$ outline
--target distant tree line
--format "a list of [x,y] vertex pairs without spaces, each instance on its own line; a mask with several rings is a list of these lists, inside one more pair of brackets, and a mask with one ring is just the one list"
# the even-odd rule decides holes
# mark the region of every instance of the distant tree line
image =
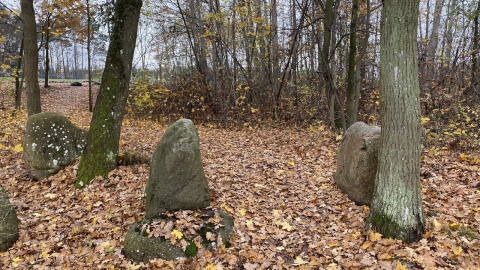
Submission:
[[[236,113],[248,111],[258,118],[305,121],[324,119],[338,130],[343,130],[355,121],[377,122],[378,97],[380,22],[383,1],[379,0],[283,0],[231,0],[227,1],[209,0],[150,0],[143,4],[133,65],[133,71],[148,70],[150,74],[149,84],[162,83],[156,89],[166,88],[175,92],[187,92],[189,85],[196,86],[189,95],[201,99],[202,109],[209,118],[222,123],[238,117]],[[478,49],[480,0],[421,0],[417,39],[422,108],[422,113],[428,115],[449,100],[477,102],[480,95]],[[112,26],[111,22],[115,1],[89,1],[90,9],[87,15],[87,0],[73,0],[55,1],[44,0],[35,2],[39,73],[48,88],[48,78],[86,78],[88,74],[87,36],[91,41],[91,67],[98,75],[102,72]],[[0,70],[4,75],[20,76],[22,68],[18,66],[22,40],[22,26],[18,11],[2,4],[0,8],[0,59],[3,64]],[[153,92],[156,87],[147,87],[150,96],[162,97]],[[88,24],[92,29],[88,36]]]

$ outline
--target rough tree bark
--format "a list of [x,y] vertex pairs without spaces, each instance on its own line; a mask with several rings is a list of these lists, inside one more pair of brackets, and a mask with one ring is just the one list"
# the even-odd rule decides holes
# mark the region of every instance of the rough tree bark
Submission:
[[133,56],[135,47],[140,11],[142,4],[142,0],[117,0],[115,7],[115,13],[111,38],[108,50],[106,62],[98,96],[95,106],[85,148],[79,165],[75,187],[82,188],[89,184],[94,177],[99,176],[104,176],[117,165],[117,158],[122,121],[124,116],[130,81]]
[[[478,1],[477,7],[475,11],[474,18],[473,17],[474,24],[472,46],[472,67],[471,90],[475,90],[473,91],[476,92],[480,79],[478,78],[480,66],[478,63],[478,50],[479,46],[478,44],[480,40],[479,27],[480,5],[480,1]],[[472,91],[468,91],[466,92],[470,92]]]
[[421,152],[420,141],[421,126],[420,121],[420,95],[417,60],[417,35],[419,0],[385,0],[383,9],[381,25],[380,58],[380,112],[382,124],[381,140],[374,195],[367,227],[373,228],[388,238],[396,238],[408,243],[420,240],[425,229],[423,214],[420,181],[420,156]]
[[356,86],[356,78],[357,70],[356,72],[357,63],[357,34],[358,4],[358,0],[352,0],[352,17],[350,25],[350,37],[349,52],[348,63],[347,84],[346,117],[347,123],[346,127],[348,127],[357,121],[357,117],[360,93],[358,88]]
[[38,79],[38,61],[37,38],[35,16],[33,4],[33,0],[21,0],[21,15],[24,25],[24,59],[26,84],[27,108],[28,116],[41,112],[41,108],[40,89]]
[[92,85],[92,81],[91,60],[91,19],[90,8],[90,4],[89,0],[86,1],[87,21],[87,52],[88,84],[89,108],[89,112],[93,112],[93,100]]
[[[21,45],[18,57],[17,66],[16,70],[15,71],[15,111],[20,111],[21,105],[22,86],[21,83],[20,74],[22,67],[23,60],[24,46],[24,40],[22,37]],[[23,79],[23,74],[22,77]]]
[[51,28],[50,22],[50,18],[51,14],[49,13],[47,17],[47,18],[44,30],[45,30],[45,71],[44,88],[48,88],[49,86],[49,80],[50,62],[50,51],[49,47],[50,43],[50,26]]
[[344,112],[344,108],[340,104],[334,83],[334,74],[331,66],[333,62],[331,58],[332,52],[330,49],[332,42],[332,37],[334,37],[333,26],[335,14],[335,0],[327,0],[325,3],[324,35],[323,40],[322,56],[320,61],[321,63],[323,78],[325,82],[326,94],[326,100],[330,118],[333,127],[339,130],[346,131],[346,124]]
[[444,56],[442,60],[443,74],[447,74],[450,67],[451,54],[453,41],[453,27],[455,23],[456,14],[457,10],[457,0],[452,0],[449,2],[448,9],[447,18],[449,18],[446,23],[445,29],[445,33],[443,41],[442,55]]
[[442,10],[444,5],[444,0],[437,0],[435,4],[435,8],[433,16],[432,31],[428,42],[426,54],[427,54],[427,69],[428,79],[432,80],[434,75],[433,73],[435,65],[434,66],[435,60],[435,56],[438,45],[439,36],[440,20],[442,14]]

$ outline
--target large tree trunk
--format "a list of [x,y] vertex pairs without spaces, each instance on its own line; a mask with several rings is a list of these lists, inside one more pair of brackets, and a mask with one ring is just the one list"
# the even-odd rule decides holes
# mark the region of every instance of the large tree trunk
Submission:
[[407,243],[420,240],[425,229],[423,214],[420,181],[420,134],[421,130],[420,119],[419,85],[417,59],[417,32],[419,0],[407,0],[403,1],[385,0],[381,23],[380,62],[380,112],[382,124],[381,140],[374,195],[368,222],[370,226],[385,236],[400,239]]
[[132,63],[136,40],[138,24],[142,2],[141,0],[118,0],[116,3],[113,29],[107,55],[105,67],[100,87],[100,91],[97,98],[89,131],[87,138],[86,146],[80,161],[75,186],[78,188],[84,188],[95,176],[106,176],[108,172],[116,167],[121,127],[128,95],[129,85],[131,74]]
[[33,4],[33,0],[21,0],[21,16],[24,23],[24,57],[25,71],[26,83],[27,105],[28,116],[41,112],[41,108],[40,89],[38,79],[38,61],[37,38],[35,16]]

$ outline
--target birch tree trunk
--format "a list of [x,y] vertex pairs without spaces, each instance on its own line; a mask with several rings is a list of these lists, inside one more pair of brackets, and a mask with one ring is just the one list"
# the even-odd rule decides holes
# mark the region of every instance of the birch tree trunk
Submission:
[[140,11],[142,4],[142,0],[117,0],[115,7],[115,13],[111,38],[108,50],[104,73],[102,79],[99,92],[95,106],[85,148],[81,158],[77,174],[76,188],[82,188],[89,184],[94,177],[98,176],[106,176],[108,172],[117,166],[117,159],[122,122],[129,90],[129,85],[131,74],[133,56],[135,48]]
[[380,48],[380,113],[382,124],[380,148],[374,195],[367,227],[373,228],[385,237],[400,239],[406,243],[418,241],[425,230],[423,214],[420,181],[420,134],[421,130],[420,119],[420,96],[417,59],[417,35],[419,0],[385,0],[382,14]]

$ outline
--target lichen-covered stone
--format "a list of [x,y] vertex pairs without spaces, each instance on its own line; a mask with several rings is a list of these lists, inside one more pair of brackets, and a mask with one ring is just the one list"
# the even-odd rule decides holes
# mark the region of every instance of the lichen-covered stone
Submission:
[[16,242],[19,237],[18,220],[14,206],[10,203],[9,198],[2,186],[0,184],[0,252],[5,252]]
[[146,187],[146,217],[151,218],[167,211],[173,211],[183,209],[188,210],[201,209],[210,205],[210,194],[207,181],[206,182],[200,151],[199,139],[195,128],[191,120],[185,119],[181,119],[168,128],[158,145],[154,153],[151,163],[150,175]]
[[369,126],[362,122],[356,122],[347,129],[343,140],[339,148],[337,160],[337,169],[334,178],[335,182],[343,192],[345,192],[352,201],[359,205],[370,205],[373,197],[374,188],[377,169],[379,145],[380,145],[380,135],[381,129],[377,126]]
[[[173,217],[161,216],[151,219],[145,219],[132,225],[125,236],[124,243],[124,251],[126,257],[137,262],[142,262],[146,263],[150,260],[160,258],[166,260],[174,260],[179,258],[196,256],[199,249],[202,248],[212,250],[221,245],[216,241],[221,239],[222,245],[229,246],[231,237],[234,233],[234,226],[232,217],[222,211],[208,210],[198,214],[196,218],[192,216],[189,218],[190,223],[186,224],[182,220],[181,224],[188,230],[188,233],[174,226],[164,235],[154,236],[152,232],[160,232],[156,226],[164,226],[169,222],[174,223],[180,219]],[[171,243],[171,237],[170,232],[178,229],[182,236],[178,239],[175,238],[175,243]],[[212,241],[207,239],[207,233],[212,233],[214,240]],[[197,238],[201,243],[202,247],[197,247],[194,240]],[[217,225],[213,220],[219,216]],[[186,245],[184,249],[182,247],[182,240]],[[190,235],[191,229],[194,229],[194,233]]]
[[71,164],[82,152],[85,144],[86,132],[76,126],[66,117],[60,114],[52,112],[45,112],[30,116],[27,121],[25,135],[23,139],[23,155],[29,174],[33,179],[38,180],[42,179],[57,172],[61,169]]

